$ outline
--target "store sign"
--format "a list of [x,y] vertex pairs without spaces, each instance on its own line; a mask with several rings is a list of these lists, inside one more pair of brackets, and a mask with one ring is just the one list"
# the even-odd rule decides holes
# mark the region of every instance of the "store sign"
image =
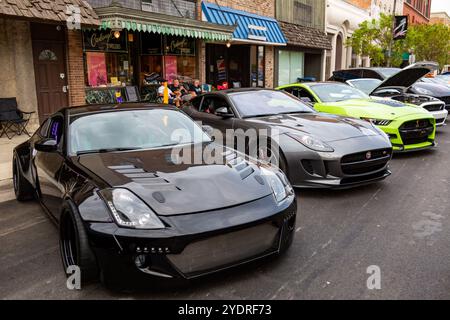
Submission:
[[169,36],[167,37],[166,38],[166,42],[165,53],[168,55],[178,55],[191,56],[195,56],[195,39],[187,38],[173,37]]
[[114,31],[97,31],[83,31],[83,42],[84,50],[87,51],[115,52],[127,52],[127,34],[126,30],[120,31],[120,37],[116,38],[114,35]]
[[267,28],[263,26],[251,25],[250,23],[248,26],[249,31],[248,35],[248,39],[260,41],[267,41],[267,37],[265,35],[267,31]]
[[398,40],[405,39],[407,34],[408,26],[408,17],[406,16],[396,16],[395,19],[395,23],[394,34],[393,36],[394,40]]

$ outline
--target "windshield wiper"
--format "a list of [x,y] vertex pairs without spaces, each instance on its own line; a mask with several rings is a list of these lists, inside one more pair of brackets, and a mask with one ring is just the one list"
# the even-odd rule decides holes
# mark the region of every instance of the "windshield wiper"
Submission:
[[278,114],[293,114],[302,113],[300,114],[307,113],[313,113],[313,111],[308,111],[304,110],[302,111],[298,111],[282,112]]
[[85,154],[100,153],[104,153],[120,151],[132,151],[141,149],[143,148],[135,147],[133,148],[107,148],[88,150],[78,151],[77,154],[77,156]]

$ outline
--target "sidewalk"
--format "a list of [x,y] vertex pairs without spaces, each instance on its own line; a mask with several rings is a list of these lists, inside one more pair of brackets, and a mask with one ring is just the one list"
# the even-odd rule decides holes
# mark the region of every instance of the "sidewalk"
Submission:
[[12,178],[12,161],[13,151],[14,147],[30,138],[27,135],[23,134],[19,136],[16,136],[10,140],[5,137],[0,138],[0,182],[5,182],[3,181]]

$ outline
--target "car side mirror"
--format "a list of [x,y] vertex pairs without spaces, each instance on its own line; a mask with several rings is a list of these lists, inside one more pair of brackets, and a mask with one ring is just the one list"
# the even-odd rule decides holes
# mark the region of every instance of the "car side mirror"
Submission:
[[49,153],[54,152],[56,152],[58,147],[57,141],[53,139],[43,139],[35,143],[34,147],[37,151]]
[[227,108],[225,107],[220,107],[215,111],[215,115],[224,118],[231,118],[235,116],[231,113],[229,113]]

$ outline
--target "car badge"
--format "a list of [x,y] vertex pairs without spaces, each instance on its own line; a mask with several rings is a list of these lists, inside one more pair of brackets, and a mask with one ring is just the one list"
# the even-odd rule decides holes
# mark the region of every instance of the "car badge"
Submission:
[[372,158],[372,154],[369,150],[369,152],[367,152],[365,156],[366,158],[366,160],[370,160]]

